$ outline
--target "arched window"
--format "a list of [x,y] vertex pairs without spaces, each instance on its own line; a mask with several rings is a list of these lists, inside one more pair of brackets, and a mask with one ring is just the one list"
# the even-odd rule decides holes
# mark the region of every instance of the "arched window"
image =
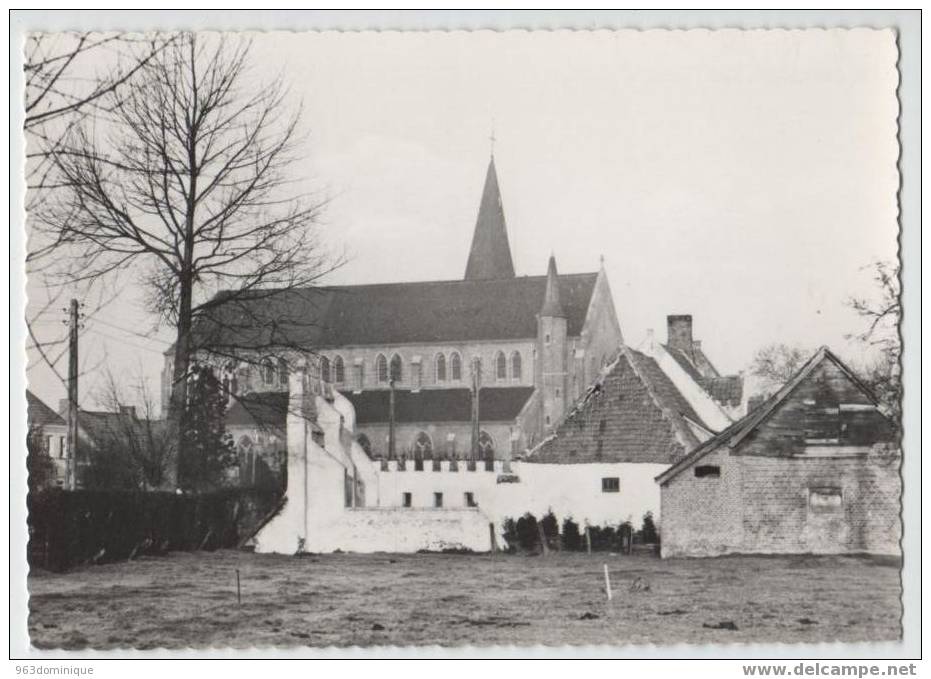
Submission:
[[442,382],[446,381],[446,358],[444,354],[440,353],[436,356],[435,362],[436,382]]
[[372,448],[370,439],[363,433],[360,433],[357,437],[357,441],[360,446],[366,454],[370,457],[372,457]]
[[382,354],[379,354],[376,359],[376,375],[378,383],[386,383],[388,380],[388,365],[386,357]]
[[514,380],[522,380],[522,360],[521,355],[517,350],[511,354],[511,375]]
[[432,440],[426,432],[420,431],[415,438],[413,451],[415,459],[432,459],[433,455],[433,447]]
[[461,356],[455,352],[450,355],[450,363],[451,379],[454,381],[460,381],[462,378]]
[[494,440],[488,432],[484,430],[481,430],[479,435],[478,444],[481,459],[494,459],[495,447]]
[[275,383],[276,375],[276,371],[275,366],[271,358],[265,358],[262,362],[262,369],[263,381],[265,385],[272,385]]
[[345,370],[343,358],[339,355],[334,357],[332,364],[333,382],[341,385],[345,380]]
[[496,379],[501,380],[507,380],[507,362],[506,357],[503,351],[500,351],[496,354],[495,361]]
[[393,354],[390,364],[390,378],[396,382],[402,382],[402,358],[397,354]]
[[283,358],[278,358],[278,375],[279,383],[283,386],[287,386],[289,382],[289,369],[287,361]]
[[331,382],[330,367],[330,362],[327,356],[321,356],[320,363],[321,378],[325,382]]
[[253,372],[252,367],[249,363],[244,362],[239,365],[237,372],[238,374],[238,385],[244,392],[251,389],[251,385]]

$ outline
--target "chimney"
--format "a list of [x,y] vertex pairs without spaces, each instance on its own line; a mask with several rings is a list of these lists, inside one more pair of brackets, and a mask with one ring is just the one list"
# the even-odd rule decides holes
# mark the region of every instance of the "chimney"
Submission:
[[119,405],[119,411],[120,415],[130,416],[129,417],[134,420],[136,419],[136,406],[129,406]]
[[667,315],[667,345],[675,349],[686,352],[687,356],[691,356],[693,351],[692,322],[692,315]]

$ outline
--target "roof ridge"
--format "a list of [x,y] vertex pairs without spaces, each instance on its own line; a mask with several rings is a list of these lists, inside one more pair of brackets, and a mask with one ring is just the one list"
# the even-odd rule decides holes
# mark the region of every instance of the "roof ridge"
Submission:
[[837,359],[829,351],[826,346],[822,345],[791,378],[784,383],[771,397],[762,403],[738,422],[745,423],[727,444],[732,448],[736,445],[754,428],[768,418],[779,404],[783,402],[829,353],[836,363]]
[[725,442],[729,448],[733,448],[754,429],[765,421],[775,411],[776,407],[788,398],[805,378],[827,357],[849,375],[850,371],[844,366],[843,362],[830,351],[826,345],[822,345],[790,379],[785,382],[779,390],[739,420],[698,446],[681,460],[655,478],[661,484],[675,476],[690,463],[702,457],[718,443]]
[[[402,281],[393,281],[369,283],[345,284],[333,284],[314,286],[307,286],[292,288],[267,288],[248,291],[242,291],[242,299],[248,299],[251,293],[266,295],[277,293],[316,291],[324,292],[371,287],[380,287],[414,285],[442,285],[487,284],[498,282],[530,281],[536,279],[546,279],[548,274],[522,275],[504,278],[468,279],[449,279]],[[561,279],[587,277],[591,276],[598,277],[599,271],[580,271],[571,273],[559,273],[557,278]],[[225,294],[236,293],[241,291],[224,289],[217,292],[214,297]]]
[[[681,413],[677,414],[673,413],[669,407],[663,403],[661,398],[657,395],[655,387],[636,362],[629,357],[628,360],[638,377],[644,385],[655,405],[659,408],[662,415],[669,423],[677,440],[679,441],[686,453],[694,446],[694,442],[689,441],[689,436],[684,433],[687,431],[687,425],[681,424],[677,421],[675,416],[682,418]],[[622,351],[632,354],[637,350],[635,350],[622,343]],[[636,351],[646,359],[646,355]]]

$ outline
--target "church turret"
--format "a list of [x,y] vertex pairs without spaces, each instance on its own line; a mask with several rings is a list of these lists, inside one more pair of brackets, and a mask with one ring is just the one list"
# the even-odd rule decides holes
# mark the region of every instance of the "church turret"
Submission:
[[540,317],[550,316],[552,317],[565,318],[565,313],[561,302],[560,295],[557,269],[554,255],[551,255],[548,264],[547,279],[544,302],[540,312]]
[[567,380],[567,319],[561,302],[558,276],[555,258],[552,254],[549,260],[545,293],[542,307],[538,315],[538,344],[537,379],[536,383],[541,391],[542,423],[546,431],[552,430],[561,418],[565,411]]
[[465,279],[490,279],[513,278],[515,273],[508,240],[506,225],[493,155],[488,167],[478,215],[465,273]]

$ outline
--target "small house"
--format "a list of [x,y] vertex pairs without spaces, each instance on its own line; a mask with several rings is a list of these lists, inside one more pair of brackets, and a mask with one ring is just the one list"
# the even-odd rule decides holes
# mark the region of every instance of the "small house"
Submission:
[[899,554],[901,477],[896,428],[860,379],[824,346],[783,387],[740,420],[708,440],[656,478],[661,490],[661,535],[663,556],[710,556],[728,553],[866,553]]
[[27,422],[30,451],[47,456],[51,462],[48,472],[36,481],[39,486],[50,485],[63,487],[68,485],[70,459],[67,447],[67,426],[66,421],[33,393],[26,389],[27,405]]

